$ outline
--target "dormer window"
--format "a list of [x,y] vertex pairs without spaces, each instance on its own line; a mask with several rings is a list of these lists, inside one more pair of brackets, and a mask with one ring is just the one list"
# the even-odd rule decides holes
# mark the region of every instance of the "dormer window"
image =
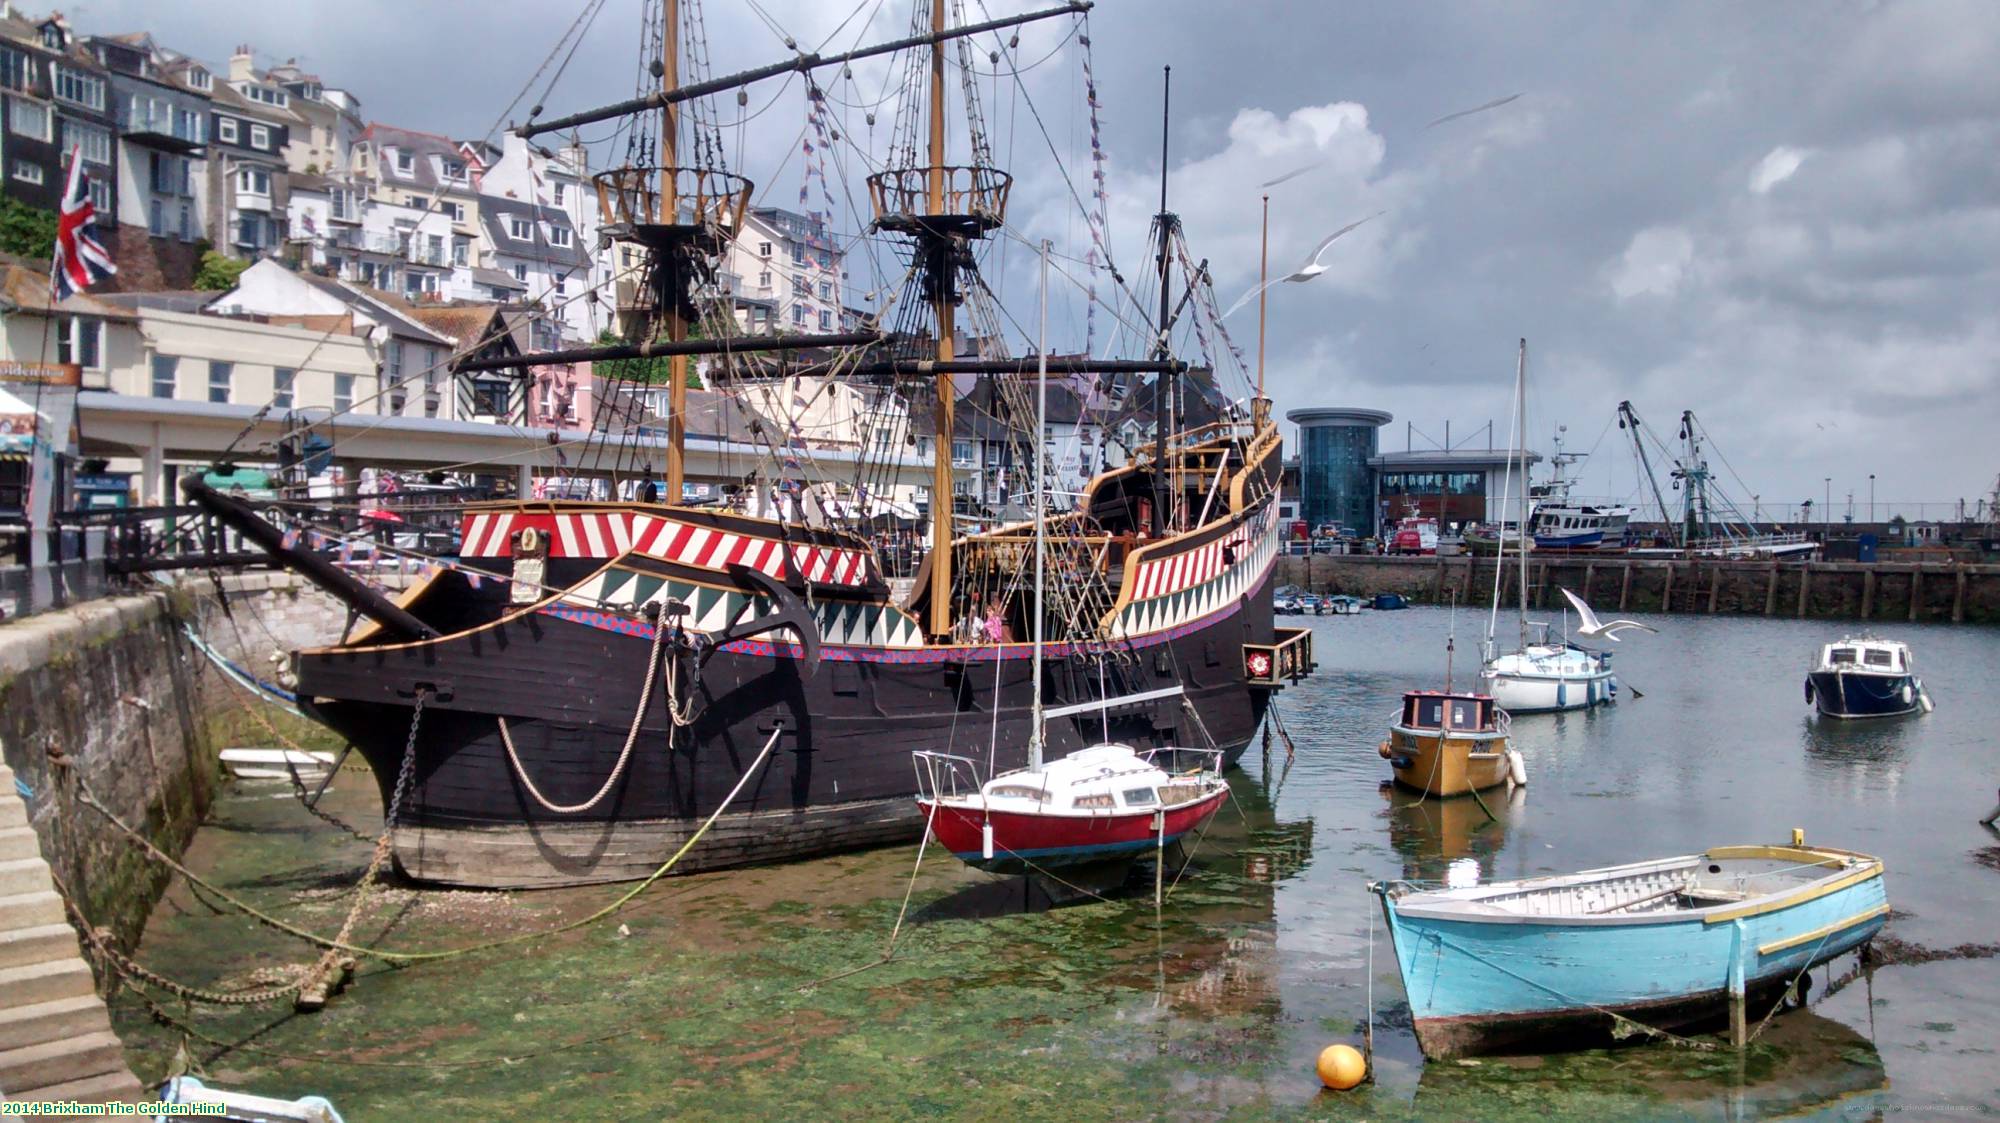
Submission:
[[556,206],[566,206],[568,184],[560,180],[553,182],[553,201]]
[[284,91],[270,87],[255,85],[247,85],[243,87],[243,95],[254,101],[281,108],[288,105],[289,97]]
[[414,154],[406,149],[394,149],[393,154],[393,163],[396,174],[403,177],[414,177]]
[[187,74],[187,82],[190,87],[197,90],[207,92],[212,90],[213,84],[212,74],[203,67],[192,67]]
[[65,47],[65,35],[61,26],[53,20],[49,20],[40,25],[40,37],[42,45],[48,49],[60,51]]
[[532,241],[532,228],[530,222],[525,218],[517,216],[508,216],[507,221],[507,231],[510,238],[517,241]]
[[467,177],[467,170],[464,162],[455,160],[444,160],[443,165],[443,174],[446,179],[456,182],[465,182]]
[[568,227],[551,226],[548,231],[550,244],[557,248],[569,248],[573,242],[572,232]]

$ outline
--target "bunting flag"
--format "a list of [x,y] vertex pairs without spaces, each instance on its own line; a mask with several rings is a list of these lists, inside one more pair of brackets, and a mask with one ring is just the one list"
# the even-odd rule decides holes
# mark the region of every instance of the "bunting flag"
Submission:
[[1086,256],[1088,275],[1085,354],[1093,354],[1097,303],[1097,274],[1100,263],[1109,265],[1110,256],[1106,240],[1108,194],[1106,187],[1106,156],[1101,139],[1100,104],[1094,75],[1087,15],[1082,18],[1083,29],[1078,36],[1089,121],[1092,170],[1091,204],[1086,217],[1093,243]]
[[88,176],[84,173],[80,145],[72,149],[67,184],[61,204],[53,250],[51,274],[52,302],[64,299],[114,275],[118,271],[98,238],[95,207],[90,198]]
[[353,559],[353,542],[342,538],[339,554],[339,563],[344,566],[351,564]]
[[280,543],[285,550],[291,550],[297,547],[300,537],[299,533],[296,529],[292,529],[285,532]]

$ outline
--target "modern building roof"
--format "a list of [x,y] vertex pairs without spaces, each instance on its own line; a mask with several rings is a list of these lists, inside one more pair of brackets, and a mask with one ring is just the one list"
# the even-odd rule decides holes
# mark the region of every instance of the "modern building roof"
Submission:
[[[1475,468],[1501,468],[1520,455],[1505,448],[1483,449],[1456,448],[1452,449],[1431,448],[1384,452],[1366,461],[1370,467],[1393,471],[1428,470],[1461,470]],[[1541,462],[1541,455],[1529,450],[1525,455],[1529,464]]]
[[1329,425],[1363,425],[1379,427],[1393,421],[1393,415],[1386,411],[1360,407],[1305,407],[1291,410],[1286,413],[1287,420],[1306,427]]

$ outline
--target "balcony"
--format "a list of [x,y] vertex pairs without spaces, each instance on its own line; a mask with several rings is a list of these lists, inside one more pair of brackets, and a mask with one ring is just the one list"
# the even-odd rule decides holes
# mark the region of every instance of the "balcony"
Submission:
[[151,107],[128,105],[116,122],[122,136],[137,143],[183,155],[199,154],[204,143],[201,133],[202,124],[200,116],[186,117],[177,125],[172,109],[155,112]]

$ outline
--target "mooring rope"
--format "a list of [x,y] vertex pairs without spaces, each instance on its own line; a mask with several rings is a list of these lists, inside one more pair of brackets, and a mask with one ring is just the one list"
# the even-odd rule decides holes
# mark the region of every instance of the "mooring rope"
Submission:
[[496,714],[496,721],[509,762],[528,794],[547,810],[560,814],[574,814],[587,811],[602,801],[614,788],[624,773],[633,753],[653,692],[660,653],[668,630],[656,615],[653,641],[650,647],[639,700],[631,721],[623,747],[612,771],[595,794],[583,802],[567,805],[554,803],[539,790],[527,773],[519,757],[505,716]]

